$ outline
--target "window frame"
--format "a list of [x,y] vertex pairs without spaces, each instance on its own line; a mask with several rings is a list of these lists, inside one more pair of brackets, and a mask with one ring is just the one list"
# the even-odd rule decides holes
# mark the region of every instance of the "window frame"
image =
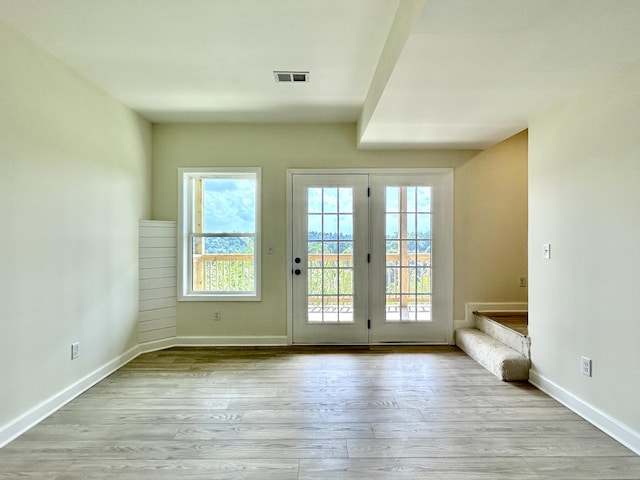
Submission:
[[[261,167],[198,167],[196,168],[178,168],[178,229],[179,233],[177,267],[178,272],[177,295],[179,301],[261,301],[261,212],[262,208],[261,187]],[[255,225],[254,262],[255,291],[245,293],[241,292],[232,292],[228,293],[193,291],[192,264],[193,244],[190,240],[194,234],[200,236],[200,232],[193,232],[195,213],[195,193],[193,187],[196,179],[212,179],[215,178],[250,178],[255,179]]]

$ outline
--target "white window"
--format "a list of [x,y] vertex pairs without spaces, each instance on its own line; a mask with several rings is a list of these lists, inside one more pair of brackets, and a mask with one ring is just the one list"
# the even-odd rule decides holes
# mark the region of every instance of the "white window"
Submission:
[[180,300],[260,300],[260,198],[261,168],[181,168],[179,172],[179,191],[180,207],[179,225],[182,236],[179,245],[179,270],[178,295]]

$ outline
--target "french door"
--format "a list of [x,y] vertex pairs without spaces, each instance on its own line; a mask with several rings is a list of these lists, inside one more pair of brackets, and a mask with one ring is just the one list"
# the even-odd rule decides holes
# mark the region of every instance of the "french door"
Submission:
[[322,174],[312,173],[294,173],[291,177],[291,219],[292,223],[291,258],[292,339],[294,343],[328,343],[357,344],[399,342],[404,343],[450,343],[453,329],[452,312],[452,175],[449,169],[432,169],[391,174],[382,171]]

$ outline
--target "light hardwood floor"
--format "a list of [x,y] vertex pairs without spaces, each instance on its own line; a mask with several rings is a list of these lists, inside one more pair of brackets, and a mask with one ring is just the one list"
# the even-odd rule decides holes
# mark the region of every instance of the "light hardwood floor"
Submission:
[[300,348],[176,348],[140,356],[0,451],[0,478],[30,477],[46,480],[105,479],[242,479],[246,480],[411,479],[577,479],[640,479],[640,458],[527,383],[513,384],[501,382],[454,347],[308,347]]

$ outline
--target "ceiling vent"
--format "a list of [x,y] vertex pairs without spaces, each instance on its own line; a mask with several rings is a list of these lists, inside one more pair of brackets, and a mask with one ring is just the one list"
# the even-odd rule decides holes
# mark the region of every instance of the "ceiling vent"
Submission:
[[302,83],[309,82],[309,72],[299,71],[274,71],[274,76],[276,83]]

